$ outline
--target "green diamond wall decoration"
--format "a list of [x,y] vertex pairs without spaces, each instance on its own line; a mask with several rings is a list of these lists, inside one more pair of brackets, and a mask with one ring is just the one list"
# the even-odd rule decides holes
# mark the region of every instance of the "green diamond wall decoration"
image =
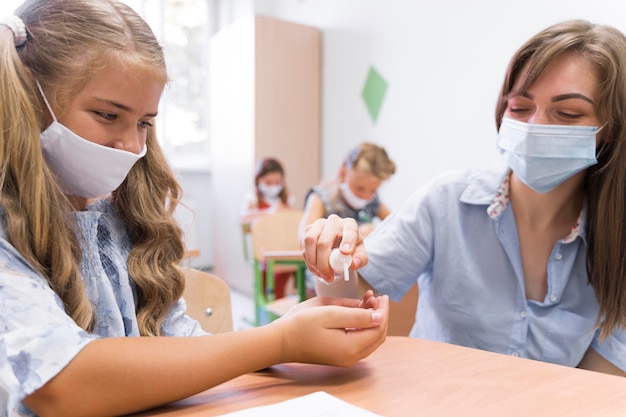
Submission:
[[367,108],[374,123],[376,122],[388,85],[386,81],[381,76],[372,66],[370,68],[366,82],[362,92],[362,96]]

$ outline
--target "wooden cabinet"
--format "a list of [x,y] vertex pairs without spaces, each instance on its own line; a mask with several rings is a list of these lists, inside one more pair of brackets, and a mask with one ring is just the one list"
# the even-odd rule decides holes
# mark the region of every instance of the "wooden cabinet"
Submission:
[[210,43],[209,87],[210,107],[211,176],[212,180],[215,242],[214,272],[226,280],[233,287],[246,293],[252,294],[252,267],[244,261],[241,232],[238,222],[239,214],[245,195],[253,190],[253,178],[256,161],[264,157],[277,157],[285,166],[287,188],[294,197],[296,208],[302,208],[306,191],[320,180],[320,155],[321,33],[317,28],[260,16],[251,16],[240,20],[213,36]]

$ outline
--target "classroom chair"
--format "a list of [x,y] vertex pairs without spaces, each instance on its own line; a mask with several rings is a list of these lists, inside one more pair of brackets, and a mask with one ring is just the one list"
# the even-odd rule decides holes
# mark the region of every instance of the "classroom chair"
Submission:
[[187,315],[197,320],[205,331],[212,333],[219,333],[233,331],[232,311],[229,285],[222,278],[210,273],[184,266],[180,267],[186,278],[185,288],[183,296],[187,304]]
[[[305,276],[306,265],[303,259],[301,245],[298,238],[298,231],[303,214],[303,210],[281,210],[258,219],[251,224],[251,235],[253,258],[255,315],[255,326],[265,324],[284,314],[293,305],[306,299]],[[290,295],[279,299],[275,299],[274,286],[274,273],[293,272],[295,276],[297,295]]]

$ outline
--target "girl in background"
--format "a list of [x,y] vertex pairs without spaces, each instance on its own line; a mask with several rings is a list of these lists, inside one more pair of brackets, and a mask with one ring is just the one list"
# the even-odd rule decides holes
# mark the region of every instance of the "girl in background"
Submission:
[[[259,161],[255,174],[255,192],[247,197],[243,207],[240,223],[244,234],[244,250],[247,257],[247,250],[248,242],[246,238],[251,231],[251,227],[255,220],[263,216],[274,213],[281,210],[288,210],[292,208],[292,199],[289,195],[285,181],[285,172],[281,163],[276,158],[266,158]],[[288,284],[293,275],[291,272],[276,272],[274,279],[274,296],[276,299],[284,297],[288,291]],[[263,286],[266,286],[265,269],[263,272]]]
[[289,194],[285,181],[285,172],[281,163],[276,158],[266,158],[259,161],[254,177],[255,191],[247,196],[241,211],[241,225],[245,232],[249,232],[250,224],[256,219],[266,214],[281,210],[290,209],[293,204],[292,198]]
[[342,164],[336,177],[333,181],[319,184],[311,188],[306,198],[305,209],[301,226],[301,234],[306,226],[321,218],[325,218],[332,214],[355,219],[360,228],[361,235],[365,236],[370,233],[377,221],[383,220],[389,215],[390,211],[380,200],[378,193],[379,187],[395,173],[396,168],[395,163],[389,158],[385,149],[372,143],[362,143],[353,149],[348,155]]

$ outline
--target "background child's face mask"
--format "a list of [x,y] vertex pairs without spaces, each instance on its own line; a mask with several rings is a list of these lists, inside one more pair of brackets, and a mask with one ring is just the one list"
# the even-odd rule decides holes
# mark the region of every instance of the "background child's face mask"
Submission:
[[278,198],[283,189],[283,184],[272,185],[268,185],[260,181],[258,185],[259,190],[263,195],[266,200],[274,200]]
[[355,195],[350,188],[348,183],[344,182],[339,185],[342,196],[347,204],[352,208],[356,210],[362,209],[368,204],[374,200],[372,199],[363,199]]

